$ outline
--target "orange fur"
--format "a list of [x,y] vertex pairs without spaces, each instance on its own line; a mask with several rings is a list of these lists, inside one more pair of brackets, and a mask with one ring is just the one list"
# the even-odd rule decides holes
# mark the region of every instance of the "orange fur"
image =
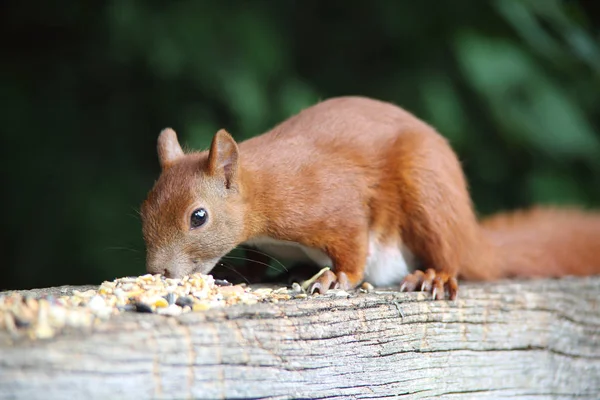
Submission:
[[[552,276],[600,273],[600,216],[571,210],[536,210],[499,216],[477,223],[460,163],[447,141],[431,127],[404,110],[389,103],[358,97],[341,97],[324,101],[297,114],[266,133],[238,144],[223,130],[216,134],[210,151],[182,154],[174,132],[166,129],[159,139],[159,153],[163,172],[142,207],[143,229],[148,251],[148,272],[180,276],[194,271],[209,272],[216,259],[246,240],[260,236],[300,243],[305,246],[322,250],[332,260],[335,273],[352,288],[363,279],[370,235],[376,235],[382,243],[404,243],[418,259],[426,273],[408,276],[404,284],[412,291],[420,283],[435,292],[449,287],[451,298],[456,294],[455,278],[488,280],[508,276]],[[190,231],[188,224],[190,213],[197,207],[206,207],[210,216],[205,226]],[[332,280],[329,274],[320,282],[328,286]]]
[[[576,209],[537,208],[496,215],[480,222],[484,236],[494,248],[493,257],[494,277],[557,277],[569,275],[585,276],[600,273],[600,215]],[[463,277],[474,279],[479,278],[479,274],[469,274],[466,270]]]

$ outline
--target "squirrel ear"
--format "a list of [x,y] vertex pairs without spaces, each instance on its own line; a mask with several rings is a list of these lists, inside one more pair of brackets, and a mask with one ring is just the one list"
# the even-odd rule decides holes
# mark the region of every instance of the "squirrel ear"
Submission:
[[215,175],[219,174],[224,176],[227,188],[230,188],[237,174],[238,166],[238,148],[237,144],[231,135],[225,129],[220,129],[215,135],[212,141],[208,158],[208,174]]
[[163,170],[166,169],[180,158],[184,156],[184,153],[178,141],[177,136],[174,130],[170,128],[164,128],[161,132],[158,138],[157,148],[160,165]]

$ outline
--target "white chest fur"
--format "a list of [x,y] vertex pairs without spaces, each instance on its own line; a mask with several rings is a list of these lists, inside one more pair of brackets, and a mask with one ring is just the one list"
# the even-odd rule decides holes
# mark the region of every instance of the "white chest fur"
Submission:
[[376,286],[381,286],[397,284],[408,274],[414,271],[415,267],[415,257],[411,252],[403,243],[393,244],[383,244],[377,241],[372,234],[369,243],[369,250],[366,263],[365,274],[365,280],[370,283]]
[[[403,277],[414,270],[415,258],[408,248],[402,244],[382,244],[371,234],[369,241],[368,254],[365,267],[365,280],[377,286],[390,285],[399,283]],[[311,261],[322,267],[332,266],[331,260],[323,251],[305,246],[299,243],[274,239],[264,236],[251,239],[243,244],[253,246],[274,257],[294,261]]]

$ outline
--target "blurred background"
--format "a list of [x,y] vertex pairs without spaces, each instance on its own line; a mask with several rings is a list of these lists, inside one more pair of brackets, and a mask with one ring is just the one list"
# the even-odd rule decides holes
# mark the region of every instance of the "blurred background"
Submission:
[[0,7],[2,54],[0,78],[4,105],[0,110],[2,131],[0,151],[3,209],[0,289],[91,283],[144,272],[144,249],[137,210],[160,172],[155,151],[156,137],[165,126],[172,126],[188,148],[206,148],[217,129],[226,128],[239,140],[261,133],[301,109],[332,96],[357,94],[395,102],[433,125],[452,142],[466,170],[478,212],[482,215],[537,203],[600,206],[600,2],[567,0],[353,1],[284,0],[260,1],[145,1],[117,0],[96,2],[64,1],[4,1]]

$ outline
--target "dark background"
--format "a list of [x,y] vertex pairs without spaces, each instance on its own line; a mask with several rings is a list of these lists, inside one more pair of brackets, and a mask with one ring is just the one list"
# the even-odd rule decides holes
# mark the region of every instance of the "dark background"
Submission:
[[0,150],[3,208],[0,289],[90,283],[144,272],[144,250],[137,210],[159,172],[155,151],[156,138],[162,127],[173,126],[188,147],[205,148],[218,128],[226,128],[239,140],[259,133],[319,99],[356,93],[397,103],[437,127],[450,140],[463,162],[479,214],[540,203],[575,204],[587,207],[600,205],[600,44],[597,1],[518,0],[319,1],[315,0],[231,1],[62,1],[4,1],[0,7],[2,97]]

